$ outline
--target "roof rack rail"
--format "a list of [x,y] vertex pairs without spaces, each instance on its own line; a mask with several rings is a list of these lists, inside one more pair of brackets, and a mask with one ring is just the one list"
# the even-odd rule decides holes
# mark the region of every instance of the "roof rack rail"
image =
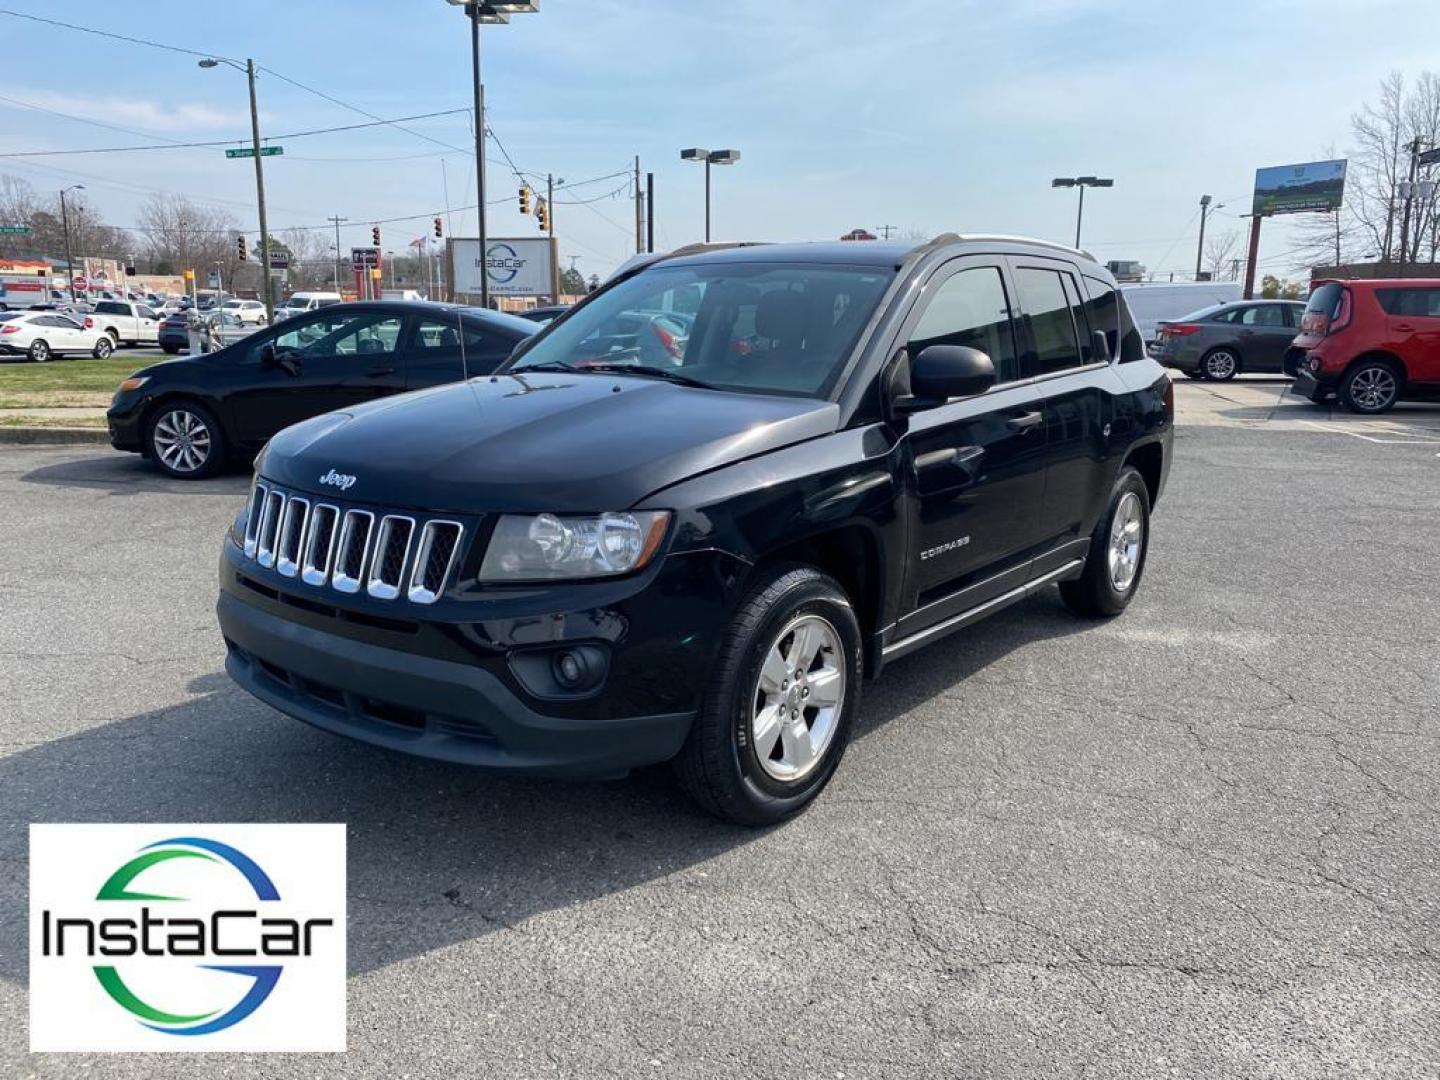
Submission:
[[1021,243],[1036,245],[1067,253],[1081,256],[1092,261],[1097,261],[1094,255],[1084,249],[1047,240],[1010,234],[989,234],[973,233],[959,234],[948,232],[937,235],[923,247],[927,248],[945,243],[986,241],[991,242]]
[[679,257],[713,251],[754,246],[765,246],[770,242],[764,241],[739,241],[737,242],[699,242],[685,245],[662,254],[664,258]]

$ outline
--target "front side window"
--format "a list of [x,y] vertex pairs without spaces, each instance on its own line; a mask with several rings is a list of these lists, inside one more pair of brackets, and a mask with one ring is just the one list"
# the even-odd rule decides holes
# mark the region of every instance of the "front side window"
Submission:
[[715,389],[812,397],[827,396],[845,368],[856,342],[894,276],[893,268],[736,261],[649,268],[596,297],[547,332],[507,370],[517,371],[547,365],[576,369],[617,366],[652,370],[696,380]]
[[997,384],[1019,378],[1018,359],[1009,305],[1000,268],[992,266],[964,269],[941,282],[911,334],[907,350],[912,357],[929,345],[958,345],[976,349],[989,355],[995,366]]
[[1042,375],[1065,370],[1082,365],[1081,352],[1074,319],[1060,273],[1056,270],[1021,267],[1015,273],[1021,304],[1029,319],[1035,347],[1035,375]]
[[[277,353],[291,353],[303,358],[354,357],[361,359],[374,355],[394,353],[403,323],[403,317],[369,313],[337,314],[306,320],[298,325],[288,326],[271,340]],[[258,343],[251,351],[257,359],[263,344]]]

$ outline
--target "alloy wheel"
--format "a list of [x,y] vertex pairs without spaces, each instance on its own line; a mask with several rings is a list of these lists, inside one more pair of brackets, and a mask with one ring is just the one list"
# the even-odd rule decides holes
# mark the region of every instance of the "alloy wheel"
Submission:
[[1144,525],[1142,509],[1138,496],[1133,492],[1126,492],[1117,506],[1112,522],[1107,553],[1107,564],[1111,583],[1116,592],[1123,594],[1133,585],[1139,568],[1144,538]]
[[822,762],[839,725],[846,687],[846,656],[842,639],[832,623],[818,615],[802,615],[788,622],[767,648],[752,698],[750,733],[758,762],[766,774],[777,781],[794,782],[804,778]]
[[1227,379],[1234,375],[1237,369],[1237,361],[1234,354],[1225,350],[1219,350],[1208,355],[1204,362],[1206,374],[1212,379],[1221,380]]
[[1355,374],[1350,383],[1350,394],[1353,401],[1365,411],[1380,411],[1392,404],[1398,389],[1397,379],[1389,369],[1379,366],[1363,368]]
[[210,458],[212,438],[210,430],[202,418],[187,409],[173,409],[160,417],[155,424],[153,439],[155,453],[166,466],[178,473],[190,473],[202,468]]
[[50,357],[50,349],[47,343],[42,340],[36,340],[31,345],[29,351],[30,358],[37,363],[42,363],[48,361]]

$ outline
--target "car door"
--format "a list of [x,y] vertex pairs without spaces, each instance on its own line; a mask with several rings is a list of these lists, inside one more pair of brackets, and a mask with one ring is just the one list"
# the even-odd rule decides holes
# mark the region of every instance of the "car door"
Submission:
[[1407,379],[1411,382],[1433,387],[1440,386],[1440,287],[1379,289],[1376,297],[1385,312],[1387,342],[1405,363]]
[[1236,320],[1237,341],[1244,372],[1280,372],[1285,351],[1293,339],[1295,331],[1286,317],[1285,306],[1277,302],[1249,306],[1241,310]]
[[159,317],[154,310],[144,304],[136,304],[135,308],[137,315],[137,327],[135,332],[138,340],[147,343],[154,344],[158,342]]
[[1082,285],[1077,266],[1067,261],[1036,256],[1013,257],[1012,262],[1022,333],[1022,372],[1035,383],[1045,421],[1046,468],[1037,564],[1031,569],[1036,575],[1047,573],[1075,557],[1086,542],[1088,525],[1095,512],[1097,493],[1103,489],[1105,432],[1109,417],[1105,378],[1119,341],[1119,295],[1106,283],[1093,278]]
[[262,442],[282,428],[319,414],[401,391],[405,387],[399,345],[406,318],[397,313],[338,309],[287,322],[273,330],[246,337],[218,361],[243,364],[250,376],[231,396],[232,414],[239,437],[246,442]]
[[425,316],[415,318],[405,362],[405,388],[412,390],[459,380],[468,376],[490,374],[509,355],[518,339],[472,319],[464,319],[457,314]]
[[964,345],[988,353],[996,367],[997,383],[989,392],[910,413],[903,419],[903,460],[908,500],[908,573],[896,636],[908,636],[984,602],[1023,583],[1039,528],[1039,509],[1044,487],[1044,425],[1036,388],[1020,381],[1019,357],[1007,274],[999,257],[968,256],[945,263],[925,287],[920,303],[907,319],[902,337],[909,357],[934,344]]
[[64,344],[60,347],[69,352],[90,352],[94,345],[95,336],[85,330],[82,323],[72,318],[57,315],[53,317],[57,325],[56,336],[63,335]]

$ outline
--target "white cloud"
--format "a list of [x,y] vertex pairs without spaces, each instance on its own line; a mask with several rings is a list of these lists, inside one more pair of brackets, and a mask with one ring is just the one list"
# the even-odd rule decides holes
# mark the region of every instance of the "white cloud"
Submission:
[[204,103],[155,101],[139,97],[119,97],[111,95],[82,95],[30,89],[13,89],[6,87],[1,93],[10,100],[0,104],[10,106],[12,102],[23,102],[29,105],[101,123],[144,129],[151,132],[164,133],[225,130],[242,134],[248,127],[248,113],[240,110],[220,110]]

